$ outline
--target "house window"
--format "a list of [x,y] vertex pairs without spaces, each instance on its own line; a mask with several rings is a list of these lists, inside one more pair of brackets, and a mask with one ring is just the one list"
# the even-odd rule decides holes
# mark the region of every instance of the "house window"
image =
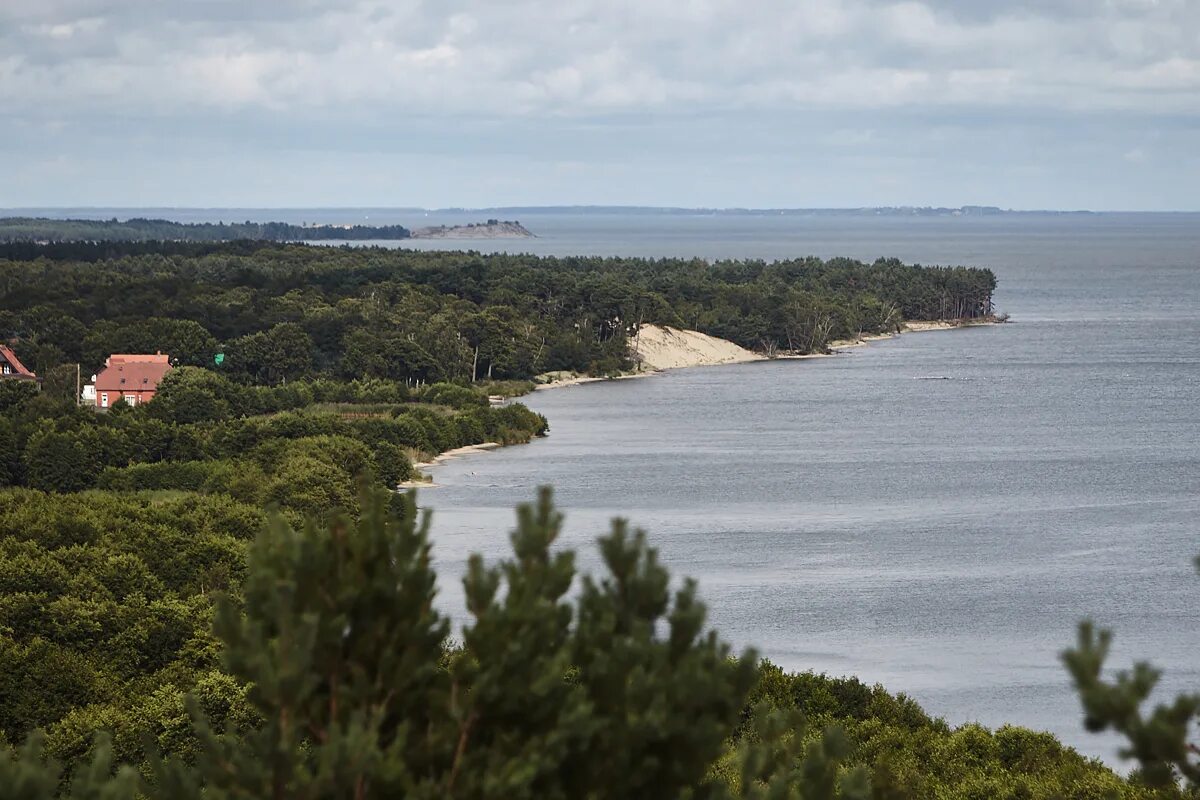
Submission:
[[108,393],[104,391],[101,395],[101,408],[108,408]]
[[132,407],[136,405],[136,396],[131,394],[123,395],[123,398],[128,405]]
[[6,374],[11,374],[11,368],[8,363],[4,363],[2,367],[2,373],[8,375]]

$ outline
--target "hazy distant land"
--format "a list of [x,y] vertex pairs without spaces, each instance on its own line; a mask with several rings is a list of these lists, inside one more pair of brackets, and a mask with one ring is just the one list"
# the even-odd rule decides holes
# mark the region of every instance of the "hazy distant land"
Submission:
[[[1106,212],[1003,209],[995,206],[814,208],[705,208],[579,205],[424,209],[403,207],[389,208],[266,209],[238,208],[46,208],[0,209],[0,242],[160,241],[215,242],[242,240],[269,241],[393,241],[411,239],[491,240],[538,238],[515,219],[519,217],[545,215],[684,217],[710,216],[714,217],[943,218],[1095,216]],[[412,228],[400,223],[414,217],[441,217],[440,224]],[[485,222],[459,222],[465,216],[487,217]],[[366,224],[371,219],[388,220],[379,224]],[[242,222],[224,221],[228,218],[246,220]]]
[[536,238],[534,234],[527,229],[518,221],[504,221],[490,218],[486,223],[448,226],[444,225],[421,228],[411,231],[410,238],[419,239],[493,239]]
[[479,213],[534,214],[547,213],[570,214],[717,215],[843,216],[950,217],[961,216],[1038,215],[1088,214],[1103,213],[1084,210],[1034,210],[1004,209],[994,206],[967,205],[956,207],[908,206],[828,208],[751,208],[731,207],[717,208],[587,205],[568,206],[519,206],[472,208],[447,208],[431,210],[431,213]]
[[485,222],[448,226],[444,225],[411,230],[402,225],[318,224],[294,224],[276,221],[231,223],[219,222],[184,223],[170,220],[135,217],[124,220],[55,219],[44,217],[0,217],[0,242],[162,241],[216,242],[241,240],[270,241],[357,241],[419,239],[486,239],[535,238],[533,234],[518,222],[490,219]]
[[0,241],[20,242],[137,241],[178,241],[211,242],[242,240],[291,241],[304,240],[367,240],[408,238],[411,232],[402,225],[369,226],[357,225],[297,225],[281,222],[205,223],[182,223],[164,219],[131,218],[123,221],[118,220],[58,219],[27,217],[0,217]]

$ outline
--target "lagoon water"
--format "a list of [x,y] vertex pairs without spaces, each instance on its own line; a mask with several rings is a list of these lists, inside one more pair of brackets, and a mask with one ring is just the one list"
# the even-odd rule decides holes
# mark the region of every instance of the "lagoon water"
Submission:
[[[514,506],[550,483],[568,517],[562,544],[579,549],[581,569],[597,569],[594,540],[619,513],[645,529],[675,575],[697,577],[713,623],[736,648],[752,646],[784,667],[854,675],[908,693],[949,722],[1014,723],[1052,731],[1081,751],[1115,761],[1113,739],[1086,734],[1057,653],[1073,640],[1076,622],[1088,615],[1117,631],[1114,665],[1147,656],[1165,670],[1165,689],[1200,688],[1200,580],[1191,564],[1200,547],[1200,214],[1169,214],[931,218],[522,213],[521,221],[541,238],[521,241],[401,243],[426,249],[463,247],[554,254],[783,258],[810,254],[988,266],[999,275],[998,306],[1014,317],[1011,325],[907,335],[831,358],[685,370],[641,380],[600,383],[536,393],[527,403],[550,418],[551,435],[534,443],[452,461],[432,470],[440,488],[420,490],[420,503],[435,510],[434,549],[443,575],[441,605],[463,622],[460,576],[469,553],[506,556]],[[160,216],[190,221],[227,219],[432,224],[478,221],[479,214],[424,215],[375,209],[161,211],[93,209],[62,216]]]
[[[1165,689],[1200,686],[1200,583],[1191,562],[1200,549],[1200,218],[1190,215],[1109,215],[1097,217],[1009,217],[977,219],[562,217],[525,221],[544,237],[513,249],[560,253],[783,257],[814,254],[989,266],[999,277],[998,304],[1016,320],[1005,326],[907,335],[831,358],[681,370],[655,377],[539,392],[526,401],[550,420],[551,435],[534,443],[449,462],[432,470],[439,488],[420,491],[420,502],[435,510],[435,550],[444,575],[458,575],[472,551],[494,560],[506,554],[514,504],[531,499],[538,485],[551,483],[568,518],[562,544],[580,549],[582,570],[598,569],[593,541],[619,513],[646,530],[675,575],[696,577],[715,626],[738,648],[752,646],[784,667],[854,675],[909,694],[950,722],[1014,723],[1051,731],[1083,751],[1115,762],[1114,739],[1087,734],[1057,654],[1073,640],[1076,622],[1088,615],[1117,631],[1114,665],[1147,655],[1166,670]],[[444,580],[443,606],[456,612],[462,608],[460,584]]]

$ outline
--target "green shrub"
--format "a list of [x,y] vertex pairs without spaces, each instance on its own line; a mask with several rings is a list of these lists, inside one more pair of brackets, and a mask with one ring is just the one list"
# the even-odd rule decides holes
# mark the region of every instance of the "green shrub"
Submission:
[[375,447],[373,454],[379,481],[386,487],[394,488],[399,484],[415,477],[416,471],[405,449],[398,445],[387,441],[381,441]]
[[475,388],[443,382],[432,384],[425,389],[420,398],[425,402],[452,407],[458,409],[466,409],[488,405],[487,395]]
[[162,490],[171,489],[190,491],[210,490],[213,485],[221,485],[229,479],[232,467],[227,461],[169,461],[147,464],[137,464],[122,468],[106,468],[97,479],[97,488],[119,491]]
[[24,466],[29,485],[42,491],[74,492],[92,487],[102,467],[101,438],[93,428],[59,431],[45,426],[30,437],[24,453]]

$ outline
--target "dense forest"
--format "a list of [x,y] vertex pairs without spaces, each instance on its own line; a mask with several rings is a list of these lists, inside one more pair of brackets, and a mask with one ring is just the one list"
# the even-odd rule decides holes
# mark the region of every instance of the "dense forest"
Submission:
[[60,494],[97,488],[118,491],[179,491],[228,496],[257,505],[272,504],[295,520],[335,507],[354,508],[358,480],[392,488],[416,476],[412,462],[455,448],[487,442],[519,444],[548,431],[547,420],[518,404],[490,407],[486,391],[441,382],[414,389],[389,381],[300,381],[284,387],[243,387],[207,370],[183,366],[167,374],[154,401],[134,408],[120,402],[105,413],[76,405],[70,396],[52,389],[39,392],[34,382],[0,381],[0,486],[24,486]]
[[604,374],[630,368],[628,338],[644,322],[694,329],[764,351],[823,352],[830,341],[898,329],[905,320],[977,318],[990,314],[995,277],[988,269],[909,266],[895,260],[803,259],[777,262],[615,258],[547,258],[455,252],[416,252],[378,248],[338,248],[242,242],[223,246],[174,244],[156,251],[131,243],[132,255],[120,255],[120,244],[66,244],[49,248],[15,245],[0,249],[0,332],[30,369],[43,372],[62,363],[80,363],[89,375],[110,352],[163,351],[184,365],[211,367],[214,353],[226,354],[220,369],[235,382],[273,385],[312,376],[340,379],[378,378],[412,383],[528,378],[547,371],[566,370]]
[[[21,242],[0,248],[0,335],[42,381],[0,381],[0,783],[10,797],[202,798],[445,797],[484,798],[1167,798],[1188,796],[1160,772],[1126,779],[1041,733],[1015,728],[949,727],[907,699],[857,681],[781,670],[750,652],[734,655],[708,627],[695,585],[673,582],[642,535],[618,521],[599,543],[607,572],[577,577],[572,554],[554,547],[561,520],[547,493],[518,511],[512,558],[496,566],[473,560],[465,580],[470,625],[454,632],[437,606],[429,520],[396,485],[416,478],[413,462],[465,444],[526,442],[548,432],[548,421],[517,403],[491,401],[530,390],[538,374],[559,369],[604,374],[634,368],[627,340],[645,322],[693,328],[765,351],[819,352],[832,339],[897,329],[906,319],[973,318],[989,315],[995,278],[988,270],[809,259],[782,262],[561,258],[267,244],[77,242],[38,247]],[[160,351],[176,361],[151,402],[99,411],[75,403],[75,364],[90,375],[110,353]],[[1097,726],[1113,713],[1091,643],[1082,641],[1073,674],[1094,699]]]
[[132,218],[122,221],[115,218],[106,220],[58,219],[19,217],[0,218],[0,242],[137,242],[160,241],[219,242],[238,240],[254,240],[280,242],[311,240],[393,240],[409,238],[411,231],[400,225],[379,226],[295,225],[279,222],[182,223],[163,219]]
[[[334,507],[352,508],[358,475],[384,488],[415,478],[412,462],[466,444],[523,442],[546,432],[547,421],[516,404],[492,408],[487,396],[520,394],[540,374],[562,370],[604,375],[635,367],[628,340],[640,324],[652,322],[694,328],[765,350],[821,351],[830,339],[897,329],[904,319],[987,315],[995,279],[987,270],[812,259],[778,263],[586,258],[559,259],[240,242],[227,245],[172,243],[150,252],[142,243],[65,244],[40,248],[12,244],[0,260],[0,336],[41,379],[41,385],[0,383],[0,486],[24,486],[47,491],[183,491],[225,495],[252,504],[272,504],[294,517]],[[75,405],[77,375],[87,380],[112,353],[167,353],[175,364],[152,403],[99,413]]]

